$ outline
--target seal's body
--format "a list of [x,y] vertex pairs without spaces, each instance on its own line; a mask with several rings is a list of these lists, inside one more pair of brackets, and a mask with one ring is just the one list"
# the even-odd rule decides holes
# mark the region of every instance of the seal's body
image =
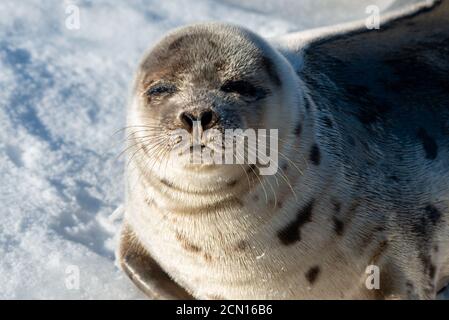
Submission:
[[[433,298],[449,276],[449,75],[449,3],[431,3],[427,2],[385,19],[379,31],[349,26],[338,32],[291,35],[271,45],[253,33],[237,27],[219,24],[198,25],[178,30],[163,39],[145,58],[137,74],[133,98],[128,114],[130,146],[125,220],[119,252],[120,263],[133,281],[152,298],[252,299],[333,298]],[[261,176],[256,165],[193,165],[183,156],[170,162],[168,154],[175,144],[168,138],[169,132],[181,127],[192,133],[195,120],[200,124],[200,130],[234,128],[279,128],[279,169],[274,176]],[[367,287],[367,269],[380,274],[380,288]],[[213,147],[210,140],[202,142],[205,149]]]

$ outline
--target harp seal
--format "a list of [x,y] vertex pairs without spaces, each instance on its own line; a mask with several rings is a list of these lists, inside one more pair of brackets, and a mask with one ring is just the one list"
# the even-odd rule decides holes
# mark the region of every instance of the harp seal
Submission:
[[[449,81],[449,1],[426,1],[384,17],[379,30],[369,30],[359,23],[289,35],[269,42],[243,28],[224,24],[200,24],[176,30],[161,40],[144,58],[137,72],[132,99],[128,111],[129,164],[126,171],[127,187],[124,222],[118,256],[122,267],[134,282],[152,298],[255,299],[433,299],[449,277]],[[193,122],[200,124],[202,130],[233,128],[279,128],[279,170],[272,176],[260,176],[257,165],[190,165],[184,157],[168,163],[167,153],[174,143],[168,139],[171,131],[182,128],[192,133]],[[371,288],[366,284],[369,266],[375,266],[380,273],[379,287]],[[210,148],[207,140],[203,147]]]

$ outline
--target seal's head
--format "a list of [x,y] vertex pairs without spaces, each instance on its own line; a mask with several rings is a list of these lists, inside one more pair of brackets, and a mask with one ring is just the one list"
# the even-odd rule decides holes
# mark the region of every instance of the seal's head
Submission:
[[[135,82],[133,101],[128,112],[128,124],[133,137],[133,143],[141,147],[138,152],[151,159],[146,163],[165,161],[177,143],[176,134],[181,129],[190,134],[207,131],[214,134],[204,134],[200,144],[202,148],[216,150],[222,146],[212,143],[216,136],[224,133],[226,129],[280,129],[279,135],[282,139],[282,128],[287,128],[295,123],[297,116],[298,88],[294,72],[288,62],[264,40],[250,31],[232,25],[211,23],[190,26],[175,31],[164,38],[145,56],[140,66]],[[174,170],[196,170],[195,174],[219,172],[222,177],[224,169],[229,176],[242,174],[242,166],[191,166],[191,157],[176,157],[176,161],[169,167]]]

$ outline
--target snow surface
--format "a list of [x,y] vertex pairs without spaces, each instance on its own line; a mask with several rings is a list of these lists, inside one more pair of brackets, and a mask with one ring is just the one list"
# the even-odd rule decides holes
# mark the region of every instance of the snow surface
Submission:
[[[382,10],[395,6],[395,0],[304,0],[260,1],[238,0],[213,1],[197,0],[150,1],[138,0],[127,1],[99,0],[62,1],[0,0],[0,200],[2,211],[0,215],[0,299],[131,299],[144,297],[118,269],[113,261],[117,230],[120,224],[120,214],[111,215],[123,200],[123,186],[122,179],[123,159],[117,157],[123,149],[123,135],[114,133],[124,126],[126,101],[133,72],[143,52],[167,31],[175,27],[199,21],[222,20],[243,25],[265,36],[271,36],[365,17],[365,7],[370,4],[378,4]],[[66,26],[66,7],[73,3],[80,7],[81,30],[69,30]],[[67,286],[74,269],[79,271],[79,289]]]

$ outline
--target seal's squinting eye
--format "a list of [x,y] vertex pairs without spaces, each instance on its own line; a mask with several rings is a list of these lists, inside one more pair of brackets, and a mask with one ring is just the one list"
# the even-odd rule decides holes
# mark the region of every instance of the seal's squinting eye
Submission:
[[246,81],[242,80],[239,80],[235,81],[227,81],[221,88],[221,90],[227,93],[237,93],[241,95],[249,96],[253,96],[256,94],[257,90],[252,84]]
[[264,89],[256,87],[247,81],[242,80],[238,80],[234,81],[231,80],[224,83],[222,87],[220,88],[222,92],[230,93],[234,93],[250,98],[259,99],[265,96],[266,93]]
[[145,92],[146,96],[150,97],[154,97],[161,96],[167,94],[171,94],[175,92],[176,91],[176,87],[172,84],[163,83],[159,83],[152,86]]

